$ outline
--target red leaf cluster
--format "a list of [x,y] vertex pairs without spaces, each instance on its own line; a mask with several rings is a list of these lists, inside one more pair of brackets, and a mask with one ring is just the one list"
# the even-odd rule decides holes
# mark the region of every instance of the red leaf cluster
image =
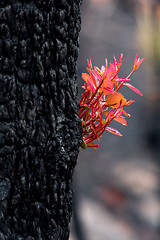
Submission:
[[105,66],[102,66],[101,69],[95,66],[93,68],[91,60],[87,60],[88,67],[86,68],[89,73],[82,73],[82,77],[85,82],[83,86],[82,86],[85,90],[81,97],[80,105],[79,116],[81,120],[81,126],[83,131],[82,135],[83,135],[82,149],[83,148],[91,147],[96,148],[100,146],[99,144],[94,144],[93,141],[99,139],[105,131],[110,132],[119,136],[122,136],[117,130],[109,127],[113,119],[114,120],[124,125],[128,125],[124,116],[131,116],[122,109],[135,101],[131,100],[127,101],[119,91],[123,85],[128,87],[140,95],[143,96],[139,90],[129,83],[131,75],[136,71],[145,58],[137,60],[137,54],[134,61],[133,69],[130,74],[125,78],[119,78],[118,75],[122,62],[123,54],[121,54],[118,63],[114,55],[113,59],[113,63],[108,65],[107,58],[105,61]]

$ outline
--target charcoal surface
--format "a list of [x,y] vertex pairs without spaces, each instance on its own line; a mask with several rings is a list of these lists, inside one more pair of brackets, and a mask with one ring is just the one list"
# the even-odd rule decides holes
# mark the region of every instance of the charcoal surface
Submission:
[[0,3],[0,240],[67,240],[69,237],[69,226],[72,210],[72,176],[76,163],[81,141],[80,124],[78,116],[79,104],[77,100],[76,67],[76,61],[78,56],[79,42],[79,33],[81,24],[80,11],[81,0],[1,0]]

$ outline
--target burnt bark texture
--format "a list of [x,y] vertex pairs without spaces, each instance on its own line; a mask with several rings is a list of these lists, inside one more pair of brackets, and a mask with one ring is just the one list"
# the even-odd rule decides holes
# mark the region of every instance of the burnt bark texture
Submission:
[[1,0],[0,3],[0,240],[67,240],[69,237],[69,226],[72,210],[72,176],[77,160],[81,138],[79,127],[76,76],[76,62],[78,55],[79,43],[78,39],[81,21],[80,16],[80,0]]

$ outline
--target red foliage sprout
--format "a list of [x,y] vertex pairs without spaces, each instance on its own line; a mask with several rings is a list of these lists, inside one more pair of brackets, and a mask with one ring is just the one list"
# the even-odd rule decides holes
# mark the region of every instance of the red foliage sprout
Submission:
[[84,150],[88,147],[96,148],[101,146],[92,142],[95,140],[99,140],[105,130],[119,136],[122,136],[120,132],[113,128],[109,127],[109,126],[113,120],[118,122],[124,125],[128,125],[125,116],[130,117],[130,116],[124,109],[125,106],[131,105],[135,101],[131,99],[128,102],[125,98],[119,91],[122,86],[126,86],[140,95],[143,96],[139,90],[129,83],[127,83],[131,81],[130,77],[139,67],[142,62],[143,62],[144,58],[142,59],[135,57],[133,68],[129,75],[125,78],[119,78],[118,75],[122,62],[123,54],[121,54],[118,63],[114,55],[113,58],[113,64],[110,63],[108,67],[107,59],[105,59],[105,66],[102,66],[101,69],[95,66],[93,68],[91,60],[87,60],[87,68],[88,73],[82,73],[82,77],[85,82],[82,87],[85,90],[81,97],[79,115],[81,122],[83,140],[81,145]]

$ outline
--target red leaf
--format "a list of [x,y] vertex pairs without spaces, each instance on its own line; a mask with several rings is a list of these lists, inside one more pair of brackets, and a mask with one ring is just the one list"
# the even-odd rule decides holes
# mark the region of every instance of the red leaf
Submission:
[[122,110],[122,114],[126,115],[127,117],[131,117],[131,115],[126,112],[127,111]]
[[122,64],[123,54],[121,52],[119,60],[118,66],[119,70]]
[[125,78],[118,78],[117,80],[116,78],[116,82],[122,82],[131,81],[131,79]]
[[127,122],[125,118],[121,116],[117,116],[117,117],[112,120],[114,120],[126,126],[127,126]]
[[92,143],[87,143],[87,147],[91,147],[95,149],[98,147],[102,146],[101,145]]
[[137,60],[137,54],[136,54],[134,62],[134,67],[133,65],[134,70],[138,69],[141,64],[145,59],[145,58],[140,59],[139,57]]
[[121,136],[122,136],[122,135],[119,131],[115,129],[110,127],[106,127],[106,131],[107,131],[116,135]]
[[138,94],[142,96],[144,95],[136,88],[132,85],[127,83],[122,84],[128,87],[134,91]]

